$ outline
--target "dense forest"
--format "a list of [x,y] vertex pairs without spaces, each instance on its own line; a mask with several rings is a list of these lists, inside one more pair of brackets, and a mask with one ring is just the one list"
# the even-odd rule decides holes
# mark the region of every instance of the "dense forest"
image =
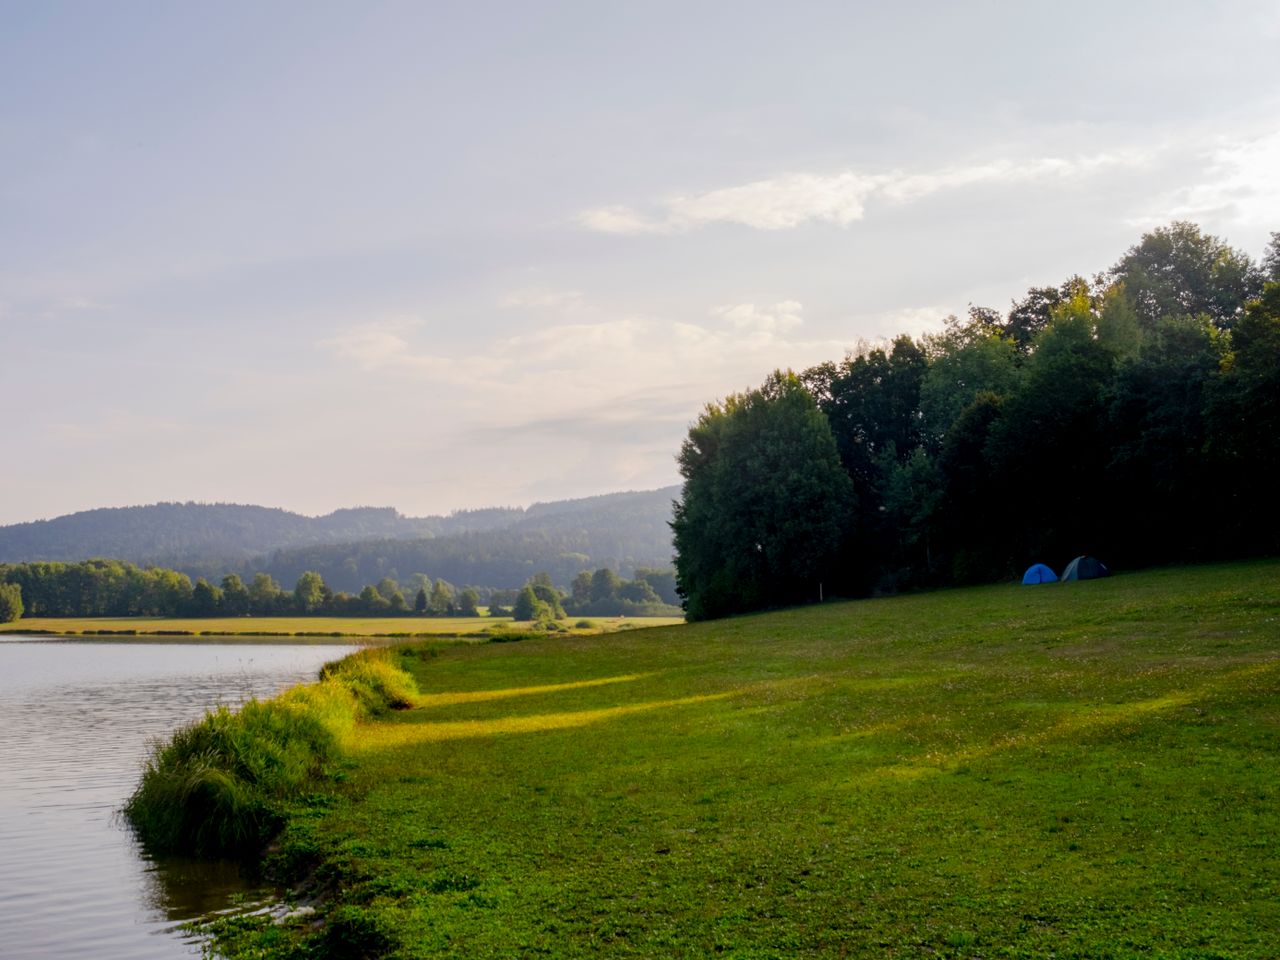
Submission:
[[1280,232],[1273,237],[1260,263],[1190,223],[1178,222],[1146,234],[1105,273],[1032,289],[1006,311],[974,306],[936,334],[896,340],[798,373],[777,372],[760,388],[709,405],[690,431],[678,457],[684,482],[674,520],[678,583],[691,620],[844,595],[1009,578],[1038,560],[1060,569],[1073,556],[1088,553],[1124,567],[1271,553],[1280,551],[1280,511],[1271,487],[1280,465]]
[[293,583],[305,570],[319,571],[335,590],[357,591],[367,584],[422,572],[454,582],[483,584],[496,588],[518,588],[536,571],[549,571],[566,587],[577,573],[607,565],[625,574],[638,566],[665,567],[671,565],[671,506],[678,489],[668,489],[614,494],[514,508],[460,511],[445,517],[408,518],[389,508],[356,508],[313,518],[269,508],[224,504],[169,504],[88,511],[51,520],[0,527],[0,562],[73,561],[107,556],[136,564],[161,566],[213,581],[232,571],[246,578],[263,571],[282,582]]

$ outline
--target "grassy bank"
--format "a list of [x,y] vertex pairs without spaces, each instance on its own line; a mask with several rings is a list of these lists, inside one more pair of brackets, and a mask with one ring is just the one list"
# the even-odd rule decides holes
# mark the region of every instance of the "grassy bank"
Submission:
[[307,804],[310,791],[322,790],[341,778],[336,765],[351,751],[358,723],[382,718],[394,709],[409,709],[418,703],[418,691],[411,677],[400,668],[395,655],[386,649],[365,649],[325,667],[316,683],[298,686],[271,700],[251,700],[236,710],[221,706],[180,730],[167,742],[155,745],[138,787],[124,806],[124,815],[150,853],[221,857],[257,855],[278,830],[292,807]]
[[[144,618],[140,617],[99,618],[27,618],[0,626],[0,633],[43,634],[63,636],[253,636],[411,638],[437,636],[483,636],[507,629],[521,630],[529,627],[528,623],[502,618],[472,617],[315,617]],[[681,622],[674,618],[568,618],[560,624],[570,633],[589,634],[649,626],[661,626]]]
[[291,813],[273,862],[321,895],[317,915],[274,925],[259,916],[221,921],[222,948],[232,957],[647,956],[1106,957],[1273,958],[1280,922],[1280,562],[1155,571],[1087,583],[982,588],[844,604],[597,638],[562,637],[403,655],[423,692],[419,706],[356,727],[341,790]]

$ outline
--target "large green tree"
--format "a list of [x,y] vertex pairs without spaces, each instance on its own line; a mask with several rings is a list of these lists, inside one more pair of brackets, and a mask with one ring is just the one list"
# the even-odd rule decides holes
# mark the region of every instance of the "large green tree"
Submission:
[[673,524],[678,582],[689,619],[698,620],[818,598],[824,581],[829,581],[849,528],[854,499],[851,481],[843,469],[829,423],[796,374],[776,372],[761,387],[708,406],[690,431],[677,458],[684,481],[681,499],[675,506]]
[[1261,292],[1263,273],[1248,255],[1231,247],[1219,238],[1204,233],[1194,223],[1179,221],[1145,234],[1110,271],[1111,280],[1122,282],[1138,316],[1146,328],[1151,329],[1164,317],[1208,315],[1218,327],[1229,328],[1248,302]]

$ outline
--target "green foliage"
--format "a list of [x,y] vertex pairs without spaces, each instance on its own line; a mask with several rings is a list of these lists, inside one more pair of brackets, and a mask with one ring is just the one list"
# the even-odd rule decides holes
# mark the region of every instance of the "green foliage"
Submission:
[[24,610],[21,587],[16,583],[10,583],[0,582],[0,623],[13,622],[19,620],[23,615]]
[[1246,302],[1259,295],[1262,285],[1262,274],[1247,255],[1230,247],[1217,237],[1205,234],[1195,224],[1179,221],[1145,234],[1110,271],[1110,280],[1123,282],[1126,293],[1145,329],[1152,329],[1163,317],[1208,315],[1219,328],[1230,328]]
[[223,577],[221,585],[222,596],[221,601],[223,615],[239,616],[246,615],[250,612],[251,604],[250,596],[240,577],[233,572]]
[[473,588],[468,587],[463,589],[458,595],[456,606],[457,615],[470,617],[479,616],[479,593]]
[[526,585],[519,592],[512,609],[512,616],[516,621],[535,620],[540,602],[531,585]]
[[447,616],[452,614],[454,607],[454,587],[442,579],[437,579],[434,583],[430,594],[429,607],[430,612],[438,616]]
[[825,417],[794,374],[774,373],[762,388],[708,406],[683,444],[678,461],[685,481],[673,524],[677,554],[677,577],[689,617],[695,620],[818,598],[821,582],[829,576],[847,530],[849,511],[854,501],[852,485],[841,468],[836,445]]
[[324,599],[325,584],[321,575],[313,571],[306,571],[298,579],[293,594],[294,604],[297,612],[305,614],[313,613],[320,609]]
[[615,599],[618,595],[621,584],[619,577],[614,571],[608,568],[600,568],[591,577],[590,600],[595,601]]

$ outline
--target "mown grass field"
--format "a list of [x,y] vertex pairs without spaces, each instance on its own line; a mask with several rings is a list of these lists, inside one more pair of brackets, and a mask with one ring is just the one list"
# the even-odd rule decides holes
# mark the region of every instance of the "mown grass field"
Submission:
[[345,783],[298,808],[276,855],[276,864],[309,875],[320,913],[271,928],[252,916],[222,923],[223,948],[233,956],[556,957],[852,957],[1273,958],[1280,947],[1280,561],[1148,572],[1085,583],[990,587],[824,606],[725,621],[588,638],[562,637],[500,645],[403,648],[424,693],[421,706],[359,729]]
[[[505,629],[526,629],[531,625],[506,618],[470,617],[314,617],[143,618],[139,617],[95,618],[27,618],[0,626],[0,633],[36,633],[69,636],[177,636],[190,635],[221,636],[255,636],[410,637],[432,635],[461,636]],[[585,634],[650,626],[661,626],[681,622],[678,618],[629,618],[593,617],[586,619],[592,626],[578,628],[579,618],[569,618],[561,622],[569,632]]]

